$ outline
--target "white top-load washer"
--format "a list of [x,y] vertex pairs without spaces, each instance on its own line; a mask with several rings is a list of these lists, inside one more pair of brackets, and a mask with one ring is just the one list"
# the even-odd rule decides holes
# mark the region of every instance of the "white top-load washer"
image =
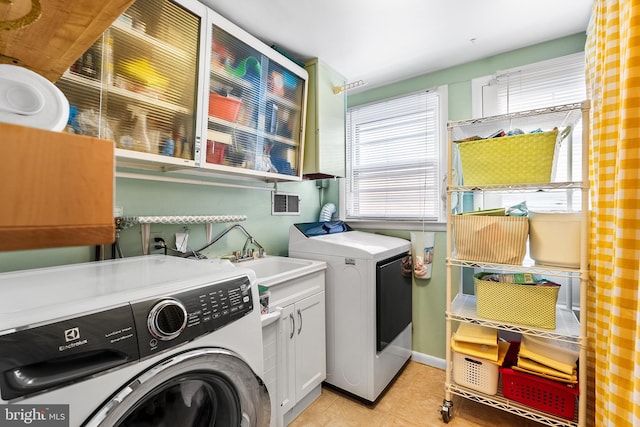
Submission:
[[321,260],[327,262],[326,279],[327,343],[327,383],[368,402],[375,402],[411,357],[412,332],[411,312],[411,271],[402,267],[410,255],[410,242],[400,238],[352,230],[348,225],[340,221],[295,224],[290,227],[289,238],[289,257]]
[[215,260],[201,261],[158,255],[46,268],[0,274],[0,403],[9,404],[1,417],[45,417],[74,426],[109,426],[150,425],[156,426],[229,425],[257,426],[268,425],[271,407],[267,390],[259,376],[263,374],[262,342],[259,299],[254,272]]

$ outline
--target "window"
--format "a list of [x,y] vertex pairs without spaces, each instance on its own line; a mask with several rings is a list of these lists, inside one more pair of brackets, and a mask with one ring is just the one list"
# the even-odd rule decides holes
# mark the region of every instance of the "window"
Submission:
[[483,107],[486,112],[485,116],[490,115],[522,111],[583,101],[586,97],[585,73],[584,68],[584,52],[578,53],[499,72],[489,81],[488,88],[483,91]]
[[[578,53],[499,72],[492,76],[482,89],[482,109],[485,116],[530,110],[558,105],[580,102],[586,99],[586,89],[584,65],[584,52]],[[580,170],[572,171],[571,165],[578,164],[581,153],[581,126],[578,126],[573,136],[573,143],[571,147],[564,143],[557,164],[556,181],[562,181],[581,180]],[[568,155],[576,161],[568,162]]]
[[441,196],[441,186],[444,171],[443,150],[443,138],[447,138],[443,124],[446,118],[442,111],[443,101],[446,97],[446,87],[350,108],[347,113],[347,175],[345,181],[345,215],[347,220],[437,221],[442,219],[443,202]]
[[[476,114],[481,111],[483,116],[496,115],[579,102],[586,100],[586,89],[584,65],[584,52],[569,55],[498,72],[494,75],[474,80],[474,100]],[[582,149],[582,123],[578,122],[571,138],[561,144],[556,162],[554,182],[582,181],[581,165]],[[567,208],[576,210],[580,209],[580,192],[573,192],[572,197],[557,193],[532,194],[527,196],[526,200],[529,208],[536,210],[550,210]],[[501,205],[506,206],[523,201],[516,199],[522,195],[504,194]]]

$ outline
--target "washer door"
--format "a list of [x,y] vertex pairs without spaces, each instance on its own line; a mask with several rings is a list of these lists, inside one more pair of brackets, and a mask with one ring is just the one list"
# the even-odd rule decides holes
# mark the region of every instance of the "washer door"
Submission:
[[115,395],[86,422],[84,426],[155,427],[170,426],[193,427],[227,427],[232,426],[255,427],[268,426],[270,419],[270,401],[266,386],[245,362],[236,354],[228,350],[213,348],[204,348],[176,355],[158,364],[142,374],[124,387]]

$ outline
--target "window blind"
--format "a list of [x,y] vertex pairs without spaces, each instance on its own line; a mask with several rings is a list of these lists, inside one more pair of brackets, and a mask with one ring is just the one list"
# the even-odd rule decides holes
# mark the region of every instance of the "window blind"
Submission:
[[[489,85],[496,89],[487,93],[495,93],[497,97],[495,101],[498,109],[497,114],[504,114],[578,102],[586,100],[586,89],[584,65],[584,52],[573,54],[548,60],[496,73]],[[582,144],[582,121],[576,124],[573,135],[562,143],[557,157],[554,181],[559,182],[581,181],[583,177],[581,172]],[[568,195],[561,192],[552,192],[527,195],[526,200],[529,208],[533,210],[553,210],[569,208],[579,210],[580,204],[580,192],[568,190]],[[503,205],[515,204],[521,201],[522,195],[504,194],[502,200]]]
[[578,53],[548,60],[509,70],[498,72],[492,84],[497,85],[497,103],[500,113],[509,113],[583,101],[586,97],[586,91],[584,65],[584,52]]
[[439,94],[435,91],[427,91],[352,108],[347,112],[347,161],[346,192],[346,217],[352,219],[438,220],[440,208],[439,187],[439,161]]

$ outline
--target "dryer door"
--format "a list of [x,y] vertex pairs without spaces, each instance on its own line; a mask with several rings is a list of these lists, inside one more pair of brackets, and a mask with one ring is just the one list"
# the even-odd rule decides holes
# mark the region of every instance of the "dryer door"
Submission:
[[126,385],[99,409],[84,425],[89,426],[116,426],[123,427],[156,426],[211,427],[218,426],[234,426],[253,427],[268,426],[270,419],[270,401],[266,387],[247,364],[236,354],[228,350],[213,348],[203,348],[175,355],[151,368]]

